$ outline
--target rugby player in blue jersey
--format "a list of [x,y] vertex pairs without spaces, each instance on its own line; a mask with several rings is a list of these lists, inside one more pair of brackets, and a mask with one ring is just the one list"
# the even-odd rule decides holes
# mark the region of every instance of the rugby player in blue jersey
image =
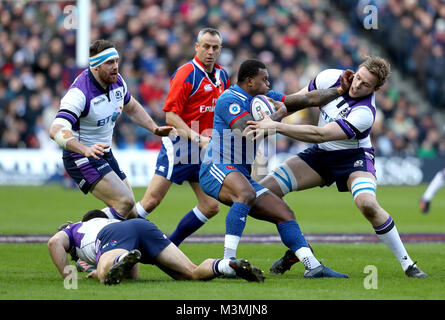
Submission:
[[251,166],[255,156],[256,146],[250,143],[242,133],[248,121],[253,119],[250,113],[250,103],[253,97],[260,94],[266,95],[274,100],[282,101],[285,105],[274,102],[278,108],[271,118],[278,120],[284,117],[288,111],[294,111],[306,107],[322,105],[338,97],[349,88],[348,73],[344,75],[342,85],[301,95],[295,94],[286,96],[280,93],[270,90],[269,76],[266,66],[259,60],[246,60],[241,64],[238,74],[238,82],[223,93],[219,98],[215,107],[215,114],[212,135],[200,171],[200,183],[204,192],[230,207],[226,220],[226,231],[224,247],[224,258],[236,257],[236,250],[246,223],[246,219],[248,215],[258,219],[269,221],[276,224],[278,231],[283,242],[305,265],[305,278],[332,277],[349,277],[345,274],[338,273],[324,266],[315,258],[296,221],[294,214],[284,201],[251,178]]

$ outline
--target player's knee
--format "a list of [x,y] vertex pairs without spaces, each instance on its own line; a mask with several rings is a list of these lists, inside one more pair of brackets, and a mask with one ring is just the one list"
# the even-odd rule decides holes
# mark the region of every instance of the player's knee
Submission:
[[124,196],[119,199],[118,203],[115,207],[116,210],[122,215],[126,217],[129,217],[132,213],[134,205],[135,207],[135,202],[133,198],[129,196]]
[[366,199],[363,200],[358,202],[357,205],[360,210],[365,217],[369,220],[371,221],[377,217],[379,212],[379,207],[378,203],[374,200]]
[[280,197],[282,197],[288,193],[297,190],[298,184],[295,176],[293,171],[287,163],[283,163],[272,171],[264,180],[269,181],[270,189],[268,185],[263,186],[267,187]]
[[254,189],[253,188],[251,189],[247,189],[243,190],[238,194],[236,198],[236,202],[244,203],[245,204],[251,206],[253,205],[256,199],[256,193]]
[[220,206],[219,203],[216,203],[212,204],[208,204],[205,206],[203,211],[202,211],[205,216],[210,219],[211,218],[217,214],[220,210]]

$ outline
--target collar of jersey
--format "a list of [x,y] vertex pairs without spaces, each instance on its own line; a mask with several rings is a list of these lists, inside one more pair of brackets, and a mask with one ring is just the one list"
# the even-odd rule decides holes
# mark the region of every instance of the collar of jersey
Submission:
[[216,83],[215,83],[211,80],[202,63],[195,54],[194,60],[193,58],[192,62],[193,64],[202,71],[212,84],[217,87],[220,85],[221,85],[221,80],[219,75],[216,69],[221,69],[221,67],[217,64],[215,62],[214,66],[214,70],[213,70],[215,73]]
[[96,79],[92,73],[90,68],[89,70],[88,68],[88,76],[91,82],[102,92],[106,94],[110,91],[109,90],[110,86],[107,87],[107,89],[104,89]]
[[[204,68],[203,64],[202,63],[198,58],[196,55],[195,56],[192,61],[193,61],[193,63],[197,65],[197,67],[203,71],[203,72],[207,73]],[[219,65],[215,63],[214,65],[214,69],[221,69],[220,65]]]
[[234,91],[235,94],[244,96],[245,99],[250,100],[252,99],[252,96],[243,89],[237,84],[231,86],[231,90]]

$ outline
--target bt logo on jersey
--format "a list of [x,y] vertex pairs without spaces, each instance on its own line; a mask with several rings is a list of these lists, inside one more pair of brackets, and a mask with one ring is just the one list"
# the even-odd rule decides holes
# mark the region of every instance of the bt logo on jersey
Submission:
[[115,122],[120,115],[120,112],[114,112],[113,114],[103,119],[98,120],[97,125],[98,126],[103,126],[109,122],[111,120],[113,122]]

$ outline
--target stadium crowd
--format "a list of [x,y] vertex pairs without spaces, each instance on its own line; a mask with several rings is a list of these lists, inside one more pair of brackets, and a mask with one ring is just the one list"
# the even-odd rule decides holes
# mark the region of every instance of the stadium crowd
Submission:
[[[198,30],[205,26],[217,27],[223,33],[223,49],[218,62],[227,69],[234,84],[238,65],[247,58],[258,58],[268,65],[273,89],[290,94],[305,86],[322,68],[356,68],[364,56],[374,53],[360,41],[363,26],[355,22],[363,1],[358,1],[285,0],[202,0],[172,1],[149,0],[137,1],[100,0],[91,2],[91,41],[102,38],[114,41],[121,53],[120,72],[126,80],[131,93],[139,100],[157,123],[166,123],[162,106],[169,88],[170,77],[176,68],[194,56],[193,44]],[[0,4],[0,148],[58,148],[48,137],[48,129],[59,107],[60,100],[80,70],[75,63],[76,29],[66,29],[64,7],[76,3],[35,1],[21,2],[2,2]],[[445,5],[438,0],[391,0],[387,1],[373,1],[382,13],[378,30],[367,31],[373,41],[378,41],[387,51],[393,67],[407,76],[416,78],[425,90],[424,94],[435,108],[445,108],[444,81],[441,73],[445,70],[444,46],[445,42]],[[378,155],[415,155],[421,157],[434,157],[445,152],[445,143],[433,109],[423,113],[404,93],[397,90],[389,80],[376,96],[378,111],[372,137]],[[156,149],[160,147],[160,138],[134,125],[122,115],[113,141],[118,148]],[[317,117],[317,108],[295,113],[285,120],[292,123],[313,123]],[[304,145],[280,136],[277,143],[278,151],[297,153]],[[335,18],[332,8],[335,4],[347,14],[347,21]]]

